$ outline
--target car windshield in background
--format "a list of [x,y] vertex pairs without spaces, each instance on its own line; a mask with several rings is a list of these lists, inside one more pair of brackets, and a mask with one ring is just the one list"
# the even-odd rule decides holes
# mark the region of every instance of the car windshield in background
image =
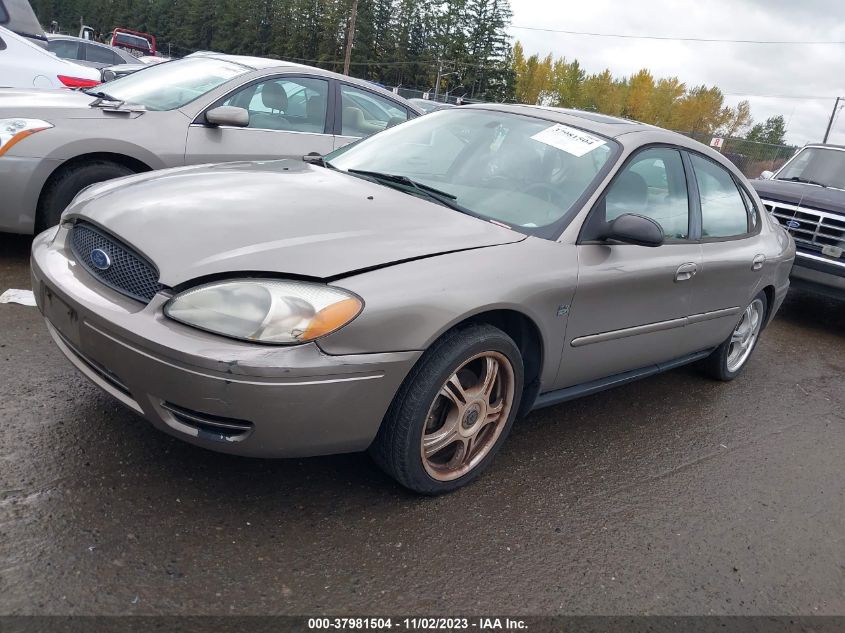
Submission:
[[108,94],[119,100],[143,106],[149,110],[171,110],[182,107],[235,77],[248,72],[247,67],[221,60],[205,57],[197,57],[158,64],[108,83]]
[[142,37],[123,33],[119,33],[114,36],[114,44],[118,46],[128,46],[140,49],[147,50],[151,50],[151,45],[149,41]]
[[[592,185],[614,151],[615,141],[572,127],[522,115],[490,111],[452,109],[433,113],[380,133],[326,156],[332,167],[350,171],[359,170],[404,177],[448,195],[450,202],[476,215],[526,229],[548,226],[560,220]],[[391,183],[403,186],[396,178]]]
[[777,174],[777,180],[800,182],[841,189],[845,189],[845,151],[837,149],[823,148],[805,148]]

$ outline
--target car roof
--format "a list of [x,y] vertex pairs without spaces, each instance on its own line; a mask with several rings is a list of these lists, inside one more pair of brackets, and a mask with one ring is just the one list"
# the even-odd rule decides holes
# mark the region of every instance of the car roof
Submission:
[[658,144],[666,144],[688,149],[711,158],[737,175],[742,175],[738,168],[722,154],[707,146],[685,135],[648,124],[598,113],[572,109],[530,105],[504,104],[469,104],[460,107],[459,110],[472,109],[480,109],[514,113],[544,119],[550,122],[567,125],[614,139],[627,149],[632,151],[645,145]]
[[0,35],[9,40],[17,42],[26,46],[31,49],[39,51],[41,54],[45,54],[55,58],[55,56],[48,52],[45,48],[34,43],[29,39],[3,26],[0,26]]
[[571,109],[536,105],[514,104],[467,104],[461,108],[483,109],[517,113],[544,119],[554,122],[581,128],[608,137],[615,138],[634,131],[651,130],[662,131],[668,134],[675,134],[655,127],[635,121],[593,112]]
[[307,71],[309,74],[338,79],[350,84],[356,85],[396,101],[403,102],[416,114],[425,114],[421,110],[400,96],[389,91],[371,82],[316,67],[283,60],[267,58],[226,54],[211,52],[203,52],[194,56],[208,57],[230,62],[256,70],[276,69],[293,72]]

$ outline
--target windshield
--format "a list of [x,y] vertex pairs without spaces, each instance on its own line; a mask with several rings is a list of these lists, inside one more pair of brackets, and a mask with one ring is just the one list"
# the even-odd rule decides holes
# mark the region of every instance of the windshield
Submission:
[[361,170],[403,176],[447,194],[457,205],[481,217],[528,229],[545,227],[560,221],[589,188],[616,148],[614,141],[575,128],[532,117],[486,110],[451,109],[434,112],[340,149],[326,157],[333,167],[343,170]]
[[784,180],[809,183],[834,188],[845,189],[845,151],[836,149],[811,147],[803,149],[778,173],[777,180]]
[[129,46],[142,49],[149,50],[151,49],[151,45],[149,41],[143,37],[121,33],[116,33],[113,39],[115,45],[120,45]]
[[248,68],[231,62],[205,57],[196,57],[158,64],[108,83],[108,93],[115,98],[130,103],[142,105],[149,110],[172,110],[183,106],[216,88],[233,78],[248,72]]

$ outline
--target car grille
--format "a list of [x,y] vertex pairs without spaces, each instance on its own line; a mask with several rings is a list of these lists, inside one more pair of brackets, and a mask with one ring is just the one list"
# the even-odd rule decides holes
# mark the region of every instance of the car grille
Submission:
[[[71,229],[70,240],[71,248],[78,261],[95,277],[104,284],[129,297],[147,303],[164,287],[158,280],[158,272],[152,264],[128,246],[101,230],[85,222],[79,222]],[[105,269],[97,268],[92,259],[92,253],[98,249],[104,251],[110,260],[110,265]]]
[[787,231],[792,235],[797,245],[807,250],[820,252],[827,247],[845,249],[845,216],[839,215],[780,202],[763,199],[764,205]]

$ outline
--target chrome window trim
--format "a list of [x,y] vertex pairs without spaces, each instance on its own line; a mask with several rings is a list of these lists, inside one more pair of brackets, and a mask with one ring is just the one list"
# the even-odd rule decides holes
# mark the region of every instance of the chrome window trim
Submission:
[[211,129],[221,129],[242,130],[256,132],[271,133],[294,134],[333,137],[333,134],[324,132],[306,132],[295,130],[276,130],[260,128],[254,128],[235,126],[227,126],[223,125],[217,126],[212,126],[196,123],[191,123],[188,127]]

